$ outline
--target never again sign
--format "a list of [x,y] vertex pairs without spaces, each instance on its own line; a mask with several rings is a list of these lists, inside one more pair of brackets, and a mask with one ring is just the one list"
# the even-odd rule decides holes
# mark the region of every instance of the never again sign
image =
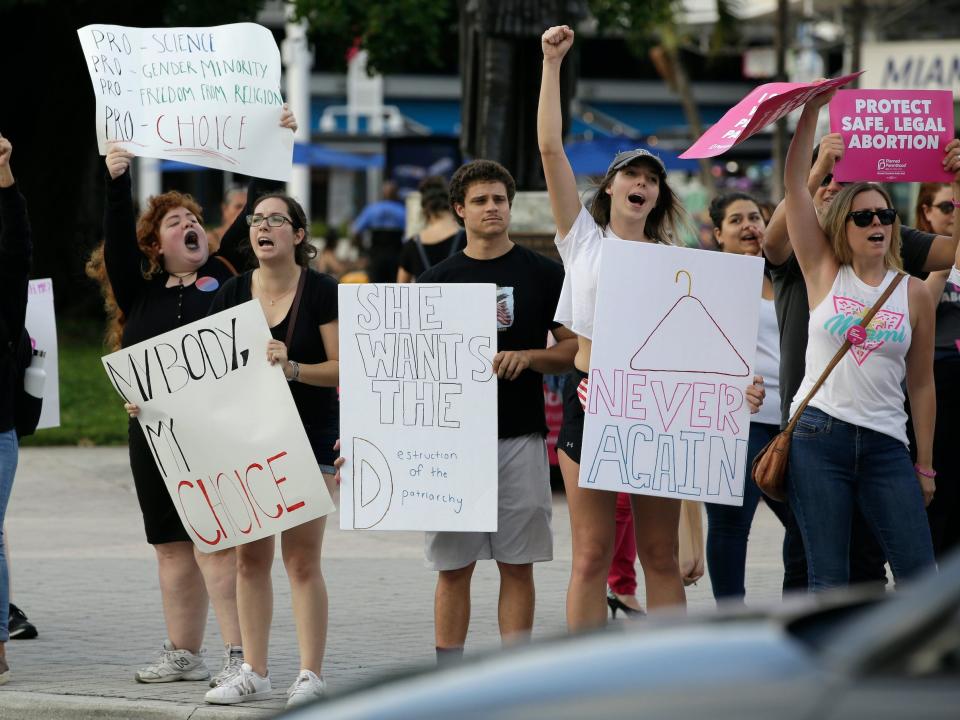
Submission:
[[339,286],[342,453],[347,462],[342,469],[341,528],[350,529],[461,531],[495,531],[497,526],[497,381],[491,365],[497,347],[495,286],[488,284],[449,284],[435,285],[381,284]]
[[111,143],[122,143],[138,156],[175,160],[265,178],[288,180],[292,169],[293,133],[278,126],[283,99],[280,90],[281,67],[280,54],[271,32],[251,22],[205,28],[137,28],[107,25],[90,25],[77,30],[96,96],[96,130],[100,153],[105,156]]
[[209,553],[269,536],[327,514],[335,510],[280,367],[267,364],[264,350],[271,336],[258,302],[251,301],[103,357],[102,361],[111,383],[124,401],[140,405],[139,423],[158,469],[188,532],[200,550]]

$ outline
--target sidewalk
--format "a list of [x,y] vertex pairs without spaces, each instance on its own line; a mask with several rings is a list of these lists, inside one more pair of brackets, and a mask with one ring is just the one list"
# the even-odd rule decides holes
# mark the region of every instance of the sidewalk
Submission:
[[[142,685],[133,681],[134,670],[155,657],[165,636],[153,551],[146,543],[124,448],[41,448],[23,450],[7,518],[7,537],[12,553],[12,598],[38,627],[40,638],[7,644],[12,680],[0,689],[0,719],[187,718],[191,720],[270,717],[284,707],[285,690],[298,673],[297,651],[287,583],[279,556],[274,564],[275,611],[269,660],[274,689],[272,700],[227,708],[204,704],[205,682]],[[332,695],[394,671],[429,665],[434,662],[432,613],[435,576],[422,565],[422,533],[340,531],[338,516],[331,516],[324,544],[324,570],[330,596],[330,631],[324,671]],[[570,565],[570,533],[565,502],[560,495],[554,501],[555,560],[536,567],[537,597],[535,639],[564,632],[564,603]],[[782,530],[774,516],[761,505],[752,529],[748,560],[748,601],[769,602],[779,599],[782,571],[780,552]],[[493,562],[478,565],[473,592],[473,615],[467,651],[498,646],[496,615],[497,578]],[[706,576],[687,593],[691,613],[710,613],[714,605]],[[211,611],[206,641],[209,668],[219,669],[222,649]]]

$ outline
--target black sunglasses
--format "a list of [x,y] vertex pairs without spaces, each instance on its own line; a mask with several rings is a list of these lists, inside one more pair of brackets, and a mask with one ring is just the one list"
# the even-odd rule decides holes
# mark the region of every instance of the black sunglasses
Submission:
[[[820,188],[825,188],[829,186],[833,181],[833,177],[834,177],[832,173],[827,173],[821,182]],[[851,183],[848,182],[838,182],[838,186],[845,187]]]
[[897,213],[895,209],[889,209],[871,210],[868,209],[849,212],[847,218],[853,220],[856,226],[863,228],[867,227],[872,223],[874,215],[878,218],[880,224],[885,226],[892,225],[897,217]]
[[934,207],[944,214],[948,215],[953,213],[955,206],[953,201],[942,201],[931,206]]

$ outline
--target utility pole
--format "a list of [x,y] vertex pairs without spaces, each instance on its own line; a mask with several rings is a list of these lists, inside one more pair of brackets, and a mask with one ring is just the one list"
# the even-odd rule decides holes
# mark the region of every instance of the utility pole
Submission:
[[[283,42],[283,58],[286,68],[286,81],[287,99],[291,109],[297,118],[298,128],[294,136],[295,141],[301,143],[309,143],[311,131],[310,102],[310,75],[312,56],[308,44],[306,19],[296,22],[294,18],[294,7],[292,3],[287,6],[286,38]],[[295,164],[288,187],[289,194],[299,200],[309,221],[311,217],[310,174],[311,166]]]
[[[773,138],[772,158],[773,164],[771,185],[772,199],[777,202],[784,195],[783,182],[784,166],[787,147],[787,120],[785,116],[775,123]],[[788,80],[786,70],[786,59],[789,13],[788,0],[778,0],[777,7],[774,42],[776,57],[776,75],[773,81],[784,82]]]

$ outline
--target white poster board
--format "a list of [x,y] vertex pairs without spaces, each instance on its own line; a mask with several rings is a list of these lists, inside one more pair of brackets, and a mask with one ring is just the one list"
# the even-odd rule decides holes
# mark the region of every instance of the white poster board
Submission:
[[347,461],[341,471],[341,528],[350,529],[461,531],[496,531],[497,525],[498,459],[497,379],[491,368],[497,345],[495,285],[491,284],[371,284],[339,286],[341,413],[341,454]]
[[617,240],[605,239],[602,252],[579,483],[581,487],[742,506],[750,417],[744,391],[752,382],[757,337],[763,261],[759,258]]
[[271,336],[258,302],[251,301],[103,357],[103,364],[111,383],[124,400],[140,406],[139,422],[185,528],[201,551],[212,552],[266,537],[335,511],[281,368],[267,364],[265,348]]
[[293,132],[278,126],[282,107],[280,54],[270,30],[250,22],[203,28],[138,28],[110,25],[89,25],[77,30],[96,98],[96,133],[101,156],[106,154],[111,143],[121,143],[137,156],[174,160],[274,180],[289,180],[292,170]]
[[58,349],[52,280],[48,278],[29,280],[26,316],[26,327],[29,332],[33,349],[46,352],[43,365],[46,376],[43,394],[42,410],[37,430],[60,426],[60,405],[59,396]]

